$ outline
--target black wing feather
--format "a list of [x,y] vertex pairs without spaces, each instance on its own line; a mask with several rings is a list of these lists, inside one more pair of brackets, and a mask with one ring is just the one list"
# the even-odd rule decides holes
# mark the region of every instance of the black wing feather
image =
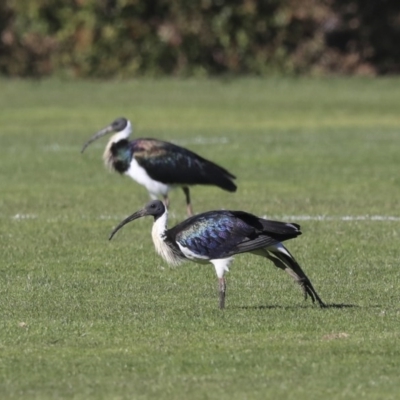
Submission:
[[236,186],[232,181],[236,177],[224,168],[204,158],[189,150],[173,144],[154,139],[137,139],[132,142],[133,156],[141,167],[143,167],[152,179],[167,184],[178,184],[185,185],[204,184],[215,185],[223,189],[231,192],[236,191]]
[[217,258],[223,258],[231,256],[235,254],[253,251],[262,248],[274,245],[283,241],[296,237],[301,233],[297,224],[290,224],[283,222],[265,220],[244,212],[230,211],[211,211],[194,216],[184,221],[168,231],[167,234],[171,242],[176,241],[200,255],[209,257],[210,259]]

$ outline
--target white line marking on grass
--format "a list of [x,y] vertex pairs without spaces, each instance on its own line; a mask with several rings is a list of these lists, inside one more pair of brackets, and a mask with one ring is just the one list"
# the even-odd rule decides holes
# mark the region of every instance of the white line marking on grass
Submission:
[[17,220],[31,219],[35,219],[39,217],[38,216],[34,214],[20,214],[18,213],[11,217],[12,219]]
[[171,142],[172,142],[179,145],[202,144],[225,144],[229,143],[229,139],[226,137],[210,137],[196,136],[196,137],[188,139],[176,139],[178,140],[172,139]]
[[[289,221],[341,221],[345,222],[360,221],[369,221],[400,222],[400,216],[370,215],[362,215],[356,216],[348,215],[344,216],[312,215],[296,215],[270,216],[265,215],[261,217],[263,218],[276,220]],[[16,220],[27,220],[40,218],[37,214],[26,214],[18,213],[8,218]],[[94,219],[103,220],[122,220],[129,215],[99,215]],[[48,222],[63,220],[69,220],[69,218],[61,215],[53,218],[47,218]],[[184,221],[185,217],[180,218],[173,212],[169,214],[172,219],[180,219]],[[82,215],[81,214],[80,219],[93,219],[93,217]],[[0,216],[3,217],[7,218],[6,216]]]
[[[46,152],[75,152],[79,153],[81,150],[81,146],[77,145],[78,146],[74,146],[60,145],[56,143],[48,145],[42,147],[42,150]],[[99,146],[98,146],[99,148],[101,147]]]
[[[229,143],[229,139],[226,137],[209,137],[197,136],[193,138],[183,139],[164,139],[169,141],[178,145],[186,145],[199,144],[203,145],[212,144],[225,144]],[[42,150],[46,152],[75,152],[79,153],[81,150],[81,146],[77,144],[76,146],[61,145],[56,143],[42,146]],[[91,146],[92,149],[98,149],[105,147],[99,143]]]
[[[114,220],[121,219],[121,220],[129,216],[127,214],[125,217],[121,217],[109,215],[100,215],[98,218],[98,219],[103,220]],[[83,218],[85,218],[84,216]]]
[[[400,221],[400,217],[396,216],[371,215],[350,216],[352,215],[340,216],[336,216],[318,215],[314,216],[310,215],[285,215],[279,218],[283,220],[316,221],[392,221],[396,222]],[[269,216],[265,216],[262,218],[266,218],[273,219]]]

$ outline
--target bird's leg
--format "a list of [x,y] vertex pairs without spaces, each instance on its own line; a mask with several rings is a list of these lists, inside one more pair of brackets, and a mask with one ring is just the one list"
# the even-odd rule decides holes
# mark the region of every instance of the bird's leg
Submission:
[[226,283],[224,276],[225,272],[229,271],[229,265],[232,261],[234,257],[227,257],[229,258],[213,259],[209,261],[214,265],[216,273],[218,278],[219,288],[219,307],[220,309],[224,309],[225,305]]
[[224,277],[220,278],[218,278],[219,286],[219,307],[220,309],[224,309],[225,305],[225,301],[226,285],[226,281]]
[[185,194],[186,198],[187,212],[188,216],[192,216],[193,215],[193,211],[190,198],[190,192],[188,187],[184,187],[182,188]]
[[163,198],[165,206],[168,210],[169,206],[169,199],[167,194],[163,195]]

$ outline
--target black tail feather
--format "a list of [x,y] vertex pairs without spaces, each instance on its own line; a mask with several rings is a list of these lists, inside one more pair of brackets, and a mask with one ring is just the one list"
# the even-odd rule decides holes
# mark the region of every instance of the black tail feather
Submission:
[[290,253],[281,243],[279,246],[272,246],[265,249],[265,256],[273,262],[275,266],[287,272],[301,287],[306,300],[309,295],[313,303],[316,301],[318,302],[321,308],[326,307],[325,303],[321,299],[314,288],[311,282],[292,255]]
[[215,185],[219,187],[224,190],[231,192],[235,192],[237,189],[237,187],[233,181],[236,177],[230,173],[225,169],[214,163],[209,162],[204,166],[205,172],[205,176],[208,181],[209,179],[209,184]]

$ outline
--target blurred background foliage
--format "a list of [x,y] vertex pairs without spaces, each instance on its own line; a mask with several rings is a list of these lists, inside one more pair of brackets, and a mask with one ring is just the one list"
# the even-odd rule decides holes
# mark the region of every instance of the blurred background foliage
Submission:
[[179,0],[0,0],[0,74],[7,76],[36,77],[54,75],[96,78],[170,75],[177,76],[206,76],[222,74],[242,74],[265,75],[279,73],[320,75],[325,74],[360,74],[367,75],[400,73],[400,0]]

